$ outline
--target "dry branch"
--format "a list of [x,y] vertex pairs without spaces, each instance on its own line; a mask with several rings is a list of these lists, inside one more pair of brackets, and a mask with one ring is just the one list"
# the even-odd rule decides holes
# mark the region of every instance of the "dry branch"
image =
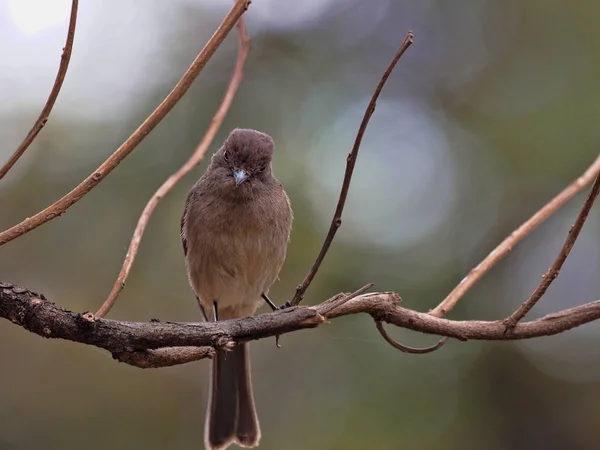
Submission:
[[443,317],[454,308],[458,302],[474,284],[486,274],[492,267],[506,256],[513,248],[519,242],[553,214],[569,200],[594,179],[600,172],[600,157],[599,155],[586,171],[518,228],[514,231],[468,274],[449,294],[439,305],[429,312],[432,316]]
[[35,139],[47,122],[60,91],[66,75],[71,57],[76,25],[78,5],[78,0],[72,0],[72,4],[66,41],[61,58],[61,60],[54,84],[47,100],[39,116],[23,141],[14,153],[4,165],[0,169],[0,180],[7,174]]
[[187,91],[201,71],[250,4],[250,0],[236,0],[234,5],[220,25],[180,80],[164,100],[139,127],[107,160],[73,190],[50,206],[0,234],[0,246],[63,214],[68,208],[80,200],[118,166],[159,123],[175,105]]
[[506,333],[503,321],[455,321],[436,317],[397,306],[399,299],[397,294],[390,292],[363,294],[348,301],[325,313],[334,299],[340,299],[340,295],[313,307],[295,307],[241,319],[213,322],[192,323],[128,322],[96,318],[90,313],[81,314],[68,311],[48,301],[41,295],[7,283],[0,283],[0,316],[42,337],[64,339],[102,348],[112,353],[116,359],[140,367],[158,367],[183,363],[212,356],[213,352],[205,348],[230,349],[238,343],[280,335],[303,329],[313,328],[338,317],[361,313],[369,314],[376,320],[423,333],[450,337],[462,340],[517,340],[558,334],[600,318],[600,300],[545,316],[539,319],[518,324]]
[[509,328],[515,327],[516,323],[523,319],[528,312],[534,307],[537,302],[545,293],[553,281],[557,278],[562,267],[573,247],[580,233],[592,207],[600,191],[600,174],[596,179],[590,191],[574,224],[569,231],[568,235],[555,261],[550,269],[542,276],[542,280],[531,295],[514,313],[504,320],[505,325]]
[[[398,306],[401,297],[392,292],[365,294],[370,285],[350,294],[339,294],[313,307],[294,306],[274,312],[235,320],[198,323],[128,322],[102,319],[121,289],[133,262],[146,224],[156,204],[179,180],[201,161],[231,103],[240,82],[249,44],[241,27],[241,44],[235,71],[225,98],[202,142],[185,165],[165,182],[148,203],[136,228],[122,271],[109,298],[98,314],[70,312],[48,301],[41,295],[13,285],[0,282],[0,316],[42,337],[68,340],[102,348],[110,352],[116,360],[141,368],[165,367],[211,357],[219,350],[232,348],[242,342],[276,336],[303,329],[316,327],[338,317],[361,313],[370,314],[383,338],[397,349],[411,353],[426,353],[438,349],[450,338],[461,340],[517,340],[557,334],[600,318],[600,300],[545,316],[525,323],[518,323],[541,296],[560,269],[569,252],[598,193],[600,180],[596,182],[554,266],[531,298],[513,315],[508,328],[506,321],[455,321],[442,318],[474,284],[517,243],[590,182],[600,171],[600,156],[586,172],[508,237],[461,282],[440,305],[428,313],[421,313]],[[232,9],[170,94],[148,118],[97,170],[66,196],[36,215],[0,234],[0,245],[10,241],[65,212],[70,206],[81,199],[120,163],[166,115],[183,95],[250,4],[249,0],[236,0]],[[342,215],[361,141],[374,110],[378,96],[397,62],[413,41],[410,31],[380,81],[362,120],[354,145],[347,159],[346,170],[337,206],[326,238],[315,262],[290,303],[295,306],[301,301],[325,256],[341,223]],[[421,350],[397,344],[385,331],[384,323],[428,334],[443,336],[436,345]]]
[[342,215],[349,189],[361,142],[371,117],[374,113],[377,100],[387,80],[401,57],[413,42],[413,34],[410,30],[382,76],[374,92],[362,120],[353,147],[346,160],[346,169],[339,198],[329,230],[322,247],[313,265],[303,281],[296,289],[295,295],[289,303],[290,305],[295,306],[301,302],[305,293],[316,274],[329,249],[337,231],[342,223]]
[[120,272],[109,295],[96,314],[97,317],[104,317],[112,307],[124,287],[134,262],[146,227],[157,205],[179,181],[201,162],[218,131],[231,105],[243,78],[243,72],[246,60],[251,48],[251,41],[247,34],[243,16],[238,20],[238,55],[231,79],[223,99],[198,147],[182,167],[169,177],[159,188],[147,203],[138,221],[124,261]]

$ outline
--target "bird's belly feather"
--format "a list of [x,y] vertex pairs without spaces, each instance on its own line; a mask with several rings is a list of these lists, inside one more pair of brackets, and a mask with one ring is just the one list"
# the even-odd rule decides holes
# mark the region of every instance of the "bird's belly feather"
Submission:
[[204,227],[200,223],[197,229],[201,231],[194,236],[188,236],[188,245],[193,246],[195,250],[188,253],[188,270],[191,282],[202,306],[207,313],[212,313],[213,302],[217,302],[220,319],[251,316],[263,302],[261,295],[268,292],[269,287],[273,284],[285,259],[287,235],[276,230],[277,225],[265,226],[250,228],[245,224],[237,224],[232,220],[217,229],[212,229],[208,226]]

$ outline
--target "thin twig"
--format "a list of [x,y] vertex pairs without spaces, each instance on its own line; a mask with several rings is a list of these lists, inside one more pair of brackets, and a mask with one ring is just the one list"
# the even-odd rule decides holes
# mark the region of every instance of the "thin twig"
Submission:
[[251,41],[247,34],[243,16],[238,21],[238,31],[239,39],[237,59],[229,85],[222,101],[198,147],[182,167],[169,177],[154,194],[146,205],[138,221],[124,261],[121,270],[109,295],[96,314],[99,317],[104,317],[112,307],[125,285],[135,259],[146,227],[157,205],[174,186],[195,167],[202,161],[221,125],[231,105],[243,78],[243,71],[248,54],[251,49]]
[[356,291],[352,293],[348,294],[343,294],[338,297],[336,297],[331,301],[327,301],[320,305],[318,312],[325,317],[334,310],[342,305],[347,302],[358,296],[363,294],[375,284],[369,283]]
[[487,273],[492,267],[506,256],[513,248],[518,243],[527,235],[535,229],[596,177],[600,172],[600,155],[585,172],[549,202],[518,228],[514,231],[482,261],[474,268],[470,272],[449,294],[440,304],[433,309],[429,311],[429,314],[436,317],[443,317],[451,310],[473,285]]
[[528,299],[512,314],[504,320],[507,330],[513,328],[519,321],[523,319],[545,293],[553,281],[557,278],[562,267],[573,247],[580,233],[592,207],[600,191],[600,174],[592,186],[574,224],[569,231],[567,238],[551,268],[542,276],[542,280]]
[[250,4],[250,0],[236,0],[234,5],[220,25],[180,80],[164,100],[139,127],[107,160],[73,190],[50,206],[0,234],[0,246],[63,214],[68,208],[80,200],[118,166],[159,123],[175,105],[187,91],[204,67]]
[[395,348],[405,353],[416,354],[425,354],[430,353],[439,349],[446,343],[449,338],[447,337],[443,337],[435,344],[431,346],[422,348],[417,348],[404,345],[399,343],[389,336],[389,335],[385,329],[383,323],[379,320],[375,320],[376,326],[377,329],[385,340],[391,345]]
[[318,270],[328,251],[338,229],[342,223],[342,215],[349,189],[361,142],[371,117],[374,112],[377,100],[386,82],[397,63],[405,52],[413,42],[413,32],[409,31],[399,49],[395,55],[381,78],[366,110],[364,115],[352,149],[346,160],[346,168],[343,182],[340,194],[334,215],[327,235],[317,258],[310,270],[303,281],[296,289],[295,295],[289,303],[293,306],[298,305],[302,300],[307,289],[314,278]]
[[47,122],[60,91],[67,72],[72,52],[76,25],[78,5],[78,0],[72,0],[70,19],[65,46],[64,46],[59,67],[54,84],[47,100],[39,116],[23,141],[14,153],[4,165],[0,169],[0,180],[7,174],[35,139]]

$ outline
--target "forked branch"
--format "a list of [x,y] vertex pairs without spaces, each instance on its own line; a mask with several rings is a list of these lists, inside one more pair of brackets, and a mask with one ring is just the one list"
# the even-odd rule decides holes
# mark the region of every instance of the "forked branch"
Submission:
[[513,328],[519,321],[523,319],[530,310],[534,307],[537,302],[545,293],[553,281],[557,278],[562,267],[573,247],[580,233],[592,207],[600,191],[600,174],[594,182],[590,191],[574,224],[569,231],[568,235],[555,261],[550,269],[543,275],[540,283],[531,295],[514,313],[504,320],[505,325],[509,328]]
[[363,294],[344,302],[331,310],[331,302],[341,299],[340,295],[313,307],[295,307],[241,319],[198,323],[133,322],[117,321],[99,318],[89,313],[81,314],[68,311],[48,301],[40,294],[6,283],[0,283],[0,317],[43,337],[68,340],[98,347],[107,350],[118,360],[139,367],[161,367],[184,363],[212,356],[215,349],[229,349],[240,343],[285,334],[303,329],[314,328],[336,318],[359,313],[369,314],[374,320],[428,334],[450,337],[461,340],[516,340],[558,334],[589,322],[600,319],[600,300],[545,316],[529,322],[519,323],[508,334],[502,321],[454,321],[435,317],[398,306],[399,298],[397,294],[390,292]]
[[429,312],[434,317],[443,317],[454,308],[458,302],[476,282],[482,278],[491,268],[505,257],[514,247],[518,243],[565,204],[569,200],[594,179],[600,172],[600,157],[599,155],[585,172],[513,232],[504,240],[459,283],[438,306]]

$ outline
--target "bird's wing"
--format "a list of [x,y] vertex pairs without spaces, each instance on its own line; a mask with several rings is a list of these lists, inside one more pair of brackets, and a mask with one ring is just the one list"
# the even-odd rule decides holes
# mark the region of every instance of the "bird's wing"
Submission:
[[183,246],[184,256],[187,256],[187,240],[184,232],[185,220],[187,213],[189,201],[186,200],[186,201],[183,213],[181,219],[180,232],[182,244]]

